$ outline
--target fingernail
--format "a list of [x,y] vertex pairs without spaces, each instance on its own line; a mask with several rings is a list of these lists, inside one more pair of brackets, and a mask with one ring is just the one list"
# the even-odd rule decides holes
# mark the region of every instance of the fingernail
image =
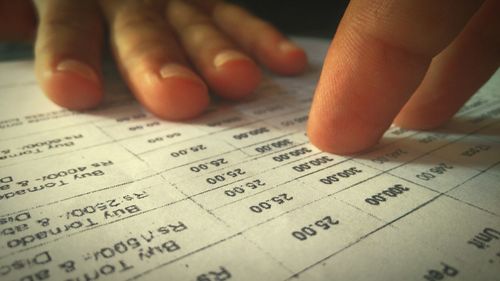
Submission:
[[216,55],[214,59],[214,65],[217,69],[218,68],[231,61],[242,60],[250,60],[250,58],[240,52],[233,50],[225,50]]
[[283,52],[287,52],[296,50],[300,50],[302,49],[293,43],[289,41],[284,41],[279,44],[279,49]]
[[174,63],[170,63],[165,65],[160,69],[160,76],[163,78],[180,77],[189,78],[194,80],[201,81],[201,79],[190,70],[186,67],[182,65]]
[[56,69],[57,71],[66,72],[71,72],[79,75],[87,79],[95,82],[99,82],[99,79],[97,75],[93,69],[89,66],[88,65],[76,60],[71,59],[67,59],[67,60],[62,61],[57,65]]

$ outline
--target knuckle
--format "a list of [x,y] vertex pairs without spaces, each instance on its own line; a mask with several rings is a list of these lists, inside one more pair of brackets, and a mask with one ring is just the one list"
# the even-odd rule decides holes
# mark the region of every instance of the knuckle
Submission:
[[122,46],[121,56],[120,57],[125,60],[131,62],[131,65],[138,64],[142,64],[148,61],[162,57],[165,57],[166,52],[165,47],[165,42],[161,39],[148,38],[140,41],[134,44],[126,44],[126,46]]
[[163,21],[159,16],[155,14],[150,12],[140,13],[130,13],[126,11],[122,11],[117,14],[113,21],[112,25],[115,32],[126,32],[131,30],[135,30],[139,28],[145,27],[157,29],[157,28],[165,25]]
[[216,32],[216,28],[209,22],[194,22],[189,24],[178,30],[178,32],[182,34],[191,38],[200,38],[213,37],[209,35],[211,35],[215,33]]

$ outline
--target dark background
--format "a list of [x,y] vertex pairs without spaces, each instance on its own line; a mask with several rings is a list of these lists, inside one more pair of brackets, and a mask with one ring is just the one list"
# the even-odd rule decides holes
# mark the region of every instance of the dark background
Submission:
[[[226,1],[241,5],[256,15],[275,25],[281,31],[288,35],[331,38],[334,34],[337,26],[348,3],[348,0],[325,0],[321,1],[317,0],[292,0],[288,1],[268,0],[226,0]],[[16,43],[0,42],[0,61],[33,58],[32,43]],[[70,1],[86,1],[84,0],[67,0]],[[105,52],[110,48],[104,48]]]
[[321,1],[317,0],[289,1],[267,0],[253,0],[230,0],[230,2],[241,5],[260,17],[272,23],[286,34],[293,35],[325,37],[331,38],[333,35],[345,9],[349,0],[325,0]]

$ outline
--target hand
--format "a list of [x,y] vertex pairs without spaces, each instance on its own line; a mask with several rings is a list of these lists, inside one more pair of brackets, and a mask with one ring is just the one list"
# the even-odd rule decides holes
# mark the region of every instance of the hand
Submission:
[[100,58],[103,36],[103,20],[107,23],[115,59],[126,82],[137,98],[146,108],[159,117],[172,120],[192,118],[202,113],[209,103],[208,87],[221,96],[230,99],[238,99],[248,95],[258,86],[261,76],[260,70],[249,55],[254,56],[256,60],[279,74],[291,75],[303,72],[307,63],[304,51],[288,40],[273,27],[237,6],[214,0],[91,0],[80,1],[71,0],[34,0],[39,17],[38,32],[35,47],[35,67],[38,80],[43,90],[51,100],[60,105],[72,109],[87,109],[98,105],[102,98],[102,77],[100,73]]
[[312,143],[323,150],[341,154],[354,153],[374,145],[392,122],[402,127],[414,129],[428,129],[436,127],[447,121],[463,104],[498,69],[500,60],[500,1],[412,0],[399,1],[367,0],[351,0],[327,55],[309,116],[308,135]]

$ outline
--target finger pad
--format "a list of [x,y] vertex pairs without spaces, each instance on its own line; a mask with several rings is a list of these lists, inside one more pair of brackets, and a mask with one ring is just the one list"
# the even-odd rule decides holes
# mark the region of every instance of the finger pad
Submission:
[[337,154],[346,155],[356,153],[364,150],[376,144],[384,131],[374,130],[373,126],[364,122],[359,122],[359,120],[353,120],[351,116],[345,116],[341,114],[337,115],[330,114],[326,115],[319,112],[311,112],[308,127],[308,135],[312,144],[324,151]]

